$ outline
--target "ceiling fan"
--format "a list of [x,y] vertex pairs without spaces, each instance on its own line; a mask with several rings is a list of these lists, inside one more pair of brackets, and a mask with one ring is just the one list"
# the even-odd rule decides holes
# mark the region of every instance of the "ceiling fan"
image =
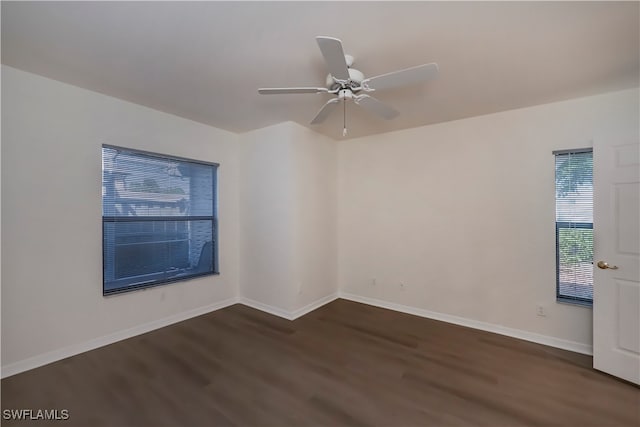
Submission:
[[326,87],[259,88],[258,92],[265,95],[284,94],[328,93],[336,96],[327,101],[311,122],[312,125],[322,123],[337,106],[341,102],[343,103],[344,119],[343,136],[346,136],[346,102],[350,100],[366,110],[387,120],[394,118],[400,113],[392,107],[367,94],[369,92],[419,83],[436,77],[438,73],[438,65],[434,63],[425,64],[384,74],[366,79],[362,72],[352,67],[354,59],[351,55],[344,55],[341,39],[319,35],[316,40],[330,72],[326,79]]

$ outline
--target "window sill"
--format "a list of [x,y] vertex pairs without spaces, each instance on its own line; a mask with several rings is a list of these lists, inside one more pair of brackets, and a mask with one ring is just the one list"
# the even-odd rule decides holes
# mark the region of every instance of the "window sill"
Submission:
[[593,308],[593,302],[591,302],[575,300],[567,298],[557,297],[556,302],[560,304],[564,304],[576,306],[579,306],[587,308]]
[[104,297],[121,294],[129,292],[149,289],[155,287],[186,281],[197,278],[208,276],[218,276],[221,274],[217,271],[209,271],[211,272],[206,272],[194,274],[177,274],[168,278],[152,280],[128,284],[115,285],[115,281],[108,284],[103,284],[103,295]]

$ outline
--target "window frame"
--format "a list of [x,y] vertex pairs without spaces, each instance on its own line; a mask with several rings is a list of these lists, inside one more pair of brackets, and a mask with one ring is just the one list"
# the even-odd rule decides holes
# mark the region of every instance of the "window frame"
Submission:
[[[588,307],[593,307],[593,295],[591,299],[565,295],[561,293],[560,288],[560,229],[589,229],[593,230],[593,222],[588,222],[558,221],[556,212],[555,223],[555,240],[556,246],[555,250],[556,260],[555,266],[556,274],[556,302]],[[554,163],[557,162],[558,155],[565,155],[591,153],[593,157],[593,148],[588,147],[586,148],[557,150],[552,152],[554,156]],[[557,192],[557,181],[556,168],[554,165],[554,186]],[[557,211],[558,203],[557,193],[554,195],[554,207]],[[594,284],[591,283],[592,289]],[[592,170],[592,178],[593,176],[593,168]],[[593,264],[593,259],[591,263]],[[593,213],[593,204],[592,211]]]
[[[212,216],[133,216],[129,217],[109,215],[104,216],[104,193],[101,197],[102,213],[101,217],[102,227],[102,286],[103,296],[109,296],[185,281],[206,276],[220,275],[219,267],[218,230],[218,173],[219,163],[205,161],[141,150],[107,144],[101,144],[101,157],[105,148],[116,150],[123,153],[146,156],[164,161],[170,160],[209,166],[213,168],[212,181],[213,194],[212,201]],[[128,286],[123,286],[116,289],[106,289],[106,265],[105,224],[110,223],[136,222],[189,221],[203,221],[211,221],[212,257],[212,271],[165,278],[160,280],[156,279],[132,284]],[[101,185],[104,185],[104,169],[102,169]]]

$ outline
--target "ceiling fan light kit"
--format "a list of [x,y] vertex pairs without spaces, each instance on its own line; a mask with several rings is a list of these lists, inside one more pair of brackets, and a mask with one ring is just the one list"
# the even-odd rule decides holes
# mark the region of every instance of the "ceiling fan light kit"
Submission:
[[425,64],[369,78],[365,78],[364,74],[357,69],[351,68],[354,62],[353,56],[344,54],[342,43],[339,39],[325,36],[317,36],[316,40],[329,70],[324,87],[262,88],[258,90],[259,94],[287,94],[328,93],[336,96],[326,102],[311,122],[312,126],[323,122],[341,101],[343,105],[343,137],[347,134],[346,119],[346,102],[351,101],[371,113],[388,120],[395,118],[400,113],[392,107],[365,93],[359,92],[371,92],[420,83],[436,77],[439,71],[436,63]]

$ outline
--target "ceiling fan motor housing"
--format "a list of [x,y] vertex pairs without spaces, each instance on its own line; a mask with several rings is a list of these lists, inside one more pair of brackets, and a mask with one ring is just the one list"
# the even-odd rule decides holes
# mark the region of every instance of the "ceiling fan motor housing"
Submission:
[[[349,82],[348,86],[352,89],[360,87],[361,83],[364,79],[364,75],[361,71],[352,68],[348,68],[349,78]],[[339,88],[342,86],[338,83],[337,83],[331,74],[328,74],[326,80],[326,87],[330,90],[334,90]]]
[[343,100],[353,99],[354,95],[353,96],[353,91],[350,89],[341,89],[338,93],[338,99]]

